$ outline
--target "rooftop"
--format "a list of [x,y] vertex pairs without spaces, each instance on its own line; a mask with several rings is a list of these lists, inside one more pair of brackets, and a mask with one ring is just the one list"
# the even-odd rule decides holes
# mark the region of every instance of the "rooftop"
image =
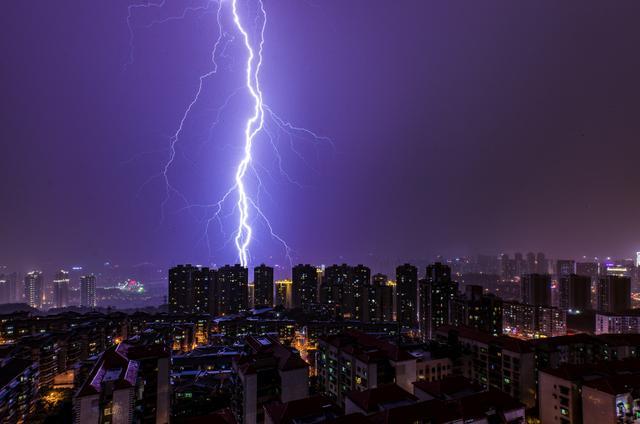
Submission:
[[462,376],[448,376],[441,380],[432,382],[426,381],[418,381],[413,383],[414,387],[426,393],[434,398],[443,400],[456,399],[474,394],[485,390],[481,386]]
[[540,372],[570,381],[577,382],[582,382],[591,381],[605,377],[619,375],[637,375],[640,380],[640,359],[627,359],[619,361],[612,361],[600,362],[595,364],[573,365],[566,365],[556,368],[541,370]]
[[273,402],[265,405],[265,412],[274,424],[286,424],[303,421],[304,422],[319,422],[339,417],[341,413],[340,409],[329,399],[323,396],[317,395],[285,403],[277,402]]
[[119,345],[109,349],[104,352],[92,370],[84,384],[79,389],[77,395],[79,397],[99,394],[103,389],[105,383],[109,384],[113,384],[114,389],[122,389],[135,386],[138,373],[138,362],[129,359],[123,353],[118,351]]
[[276,367],[281,371],[287,371],[297,369],[308,368],[309,364],[302,359],[296,350],[285,346],[280,343],[277,338],[270,335],[256,337],[252,336],[247,336],[245,340],[247,345],[251,351],[249,354],[239,356],[234,359],[235,365],[245,374],[250,374],[255,373],[259,368]]
[[617,375],[604,377],[585,382],[584,385],[602,392],[604,392],[614,396],[620,394],[628,393],[640,389],[640,376],[637,374],[626,374],[624,375]]
[[319,337],[319,340],[329,344],[339,349],[356,357],[365,363],[374,362],[383,359],[387,359],[395,361],[405,361],[415,359],[408,351],[394,344],[359,331],[355,330],[346,330],[339,334]]
[[459,326],[451,326],[447,325],[439,328],[436,332],[441,336],[447,336],[452,333],[456,334],[461,338],[473,340],[482,343],[499,345],[502,349],[518,353],[529,353],[533,352],[533,346],[530,341],[506,336],[493,336],[487,333],[467,327]]
[[352,390],[345,396],[366,413],[371,413],[395,407],[413,404],[418,400],[414,395],[406,391],[394,384],[390,384],[362,391]]
[[383,411],[370,417],[372,422],[377,423],[404,424],[412,424],[416,422],[450,422],[457,421],[464,422],[497,416],[501,420],[495,422],[503,422],[505,413],[520,409],[524,410],[524,405],[506,394],[491,388],[489,391],[482,392],[459,399],[446,401],[435,399],[422,402],[416,404]]

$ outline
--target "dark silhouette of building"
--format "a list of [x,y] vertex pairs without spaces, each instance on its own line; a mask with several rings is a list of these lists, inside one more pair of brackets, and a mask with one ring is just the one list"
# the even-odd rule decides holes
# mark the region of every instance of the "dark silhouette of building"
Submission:
[[574,260],[557,260],[556,265],[556,275],[559,279],[563,277],[567,277],[571,275],[576,273],[576,264]]
[[541,274],[545,274],[549,273],[549,263],[545,256],[545,254],[541,252],[539,252],[536,256],[536,266],[535,273]]
[[428,340],[433,339],[435,332],[438,328],[451,322],[451,302],[456,298],[458,289],[457,283],[452,281],[450,267],[439,262],[427,267],[426,279],[420,281],[420,329],[423,339]]
[[597,280],[599,272],[599,264],[595,262],[580,262],[576,264],[576,274],[579,275],[589,276],[593,282],[594,281]]
[[536,257],[534,253],[529,251],[526,255],[526,264],[524,268],[524,274],[538,273],[537,272],[537,266]]
[[218,302],[216,278],[216,271],[207,267],[201,268],[188,264],[184,265],[179,265],[169,270],[169,314],[201,314],[208,313],[212,315],[218,315]]
[[524,274],[526,265],[525,261],[524,261],[522,253],[518,252],[517,251],[514,255],[514,264],[515,268],[514,273],[515,276],[520,276]]
[[82,276],[80,280],[80,292],[81,296],[80,301],[80,306],[84,307],[93,308],[97,307],[96,296],[96,279],[95,275],[91,274]]
[[592,309],[591,304],[591,278],[587,276],[582,276],[574,274],[571,274],[567,276],[561,276],[558,281],[559,283],[559,307],[565,310],[569,310],[573,312],[581,312]]
[[53,282],[54,300],[54,306],[57,308],[61,308],[69,306],[69,285],[70,283],[69,272],[63,270],[59,270],[55,275]]
[[353,268],[346,264],[339,265],[335,264],[326,268],[321,286],[321,302],[327,305],[332,310],[336,317],[343,317],[348,314],[350,315],[350,306],[345,305],[345,291],[352,291],[353,279]]
[[508,254],[502,254],[500,257],[500,276],[503,281],[509,281],[513,279],[516,275],[516,263],[515,259],[510,259]]
[[306,304],[317,303],[318,301],[318,273],[316,267],[308,264],[298,264],[292,268],[292,299],[293,307],[299,308]]
[[238,264],[232,266],[228,265],[219,268],[217,275],[216,294],[218,313],[224,315],[237,313],[248,310],[248,269]]
[[407,263],[396,268],[396,282],[398,318],[400,325],[406,328],[415,328],[417,324],[418,298],[418,268]]
[[12,273],[10,274],[0,274],[0,304],[5,303],[12,303],[16,301],[17,283],[17,273]]
[[521,282],[522,303],[531,305],[542,306],[551,306],[551,279],[549,274],[537,274],[528,274],[523,276]]
[[343,316],[346,318],[360,321],[365,319],[364,304],[367,295],[366,291],[371,281],[371,272],[369,268],[361,264],[359,264],[352,269],[352,277],[344,293],[344,311]]
[[631,308],[631,301],[630,278],[620,276],[608,275],[600,278],[597,287],[597,311],[602,312],[617,313],[625,311]]
[[254,303],[255,307],[264,306],[272,307],[274,304],[274,272],[273,268],[265,265],[266,264],[262,264],[254,269]]
[[387,322],[393,320],[393,287],[389,284],[388,277],[382,273],[374,275],[371,283],[367,285],[363,296],[365,304],[364,309],[363,320],[369,322]]

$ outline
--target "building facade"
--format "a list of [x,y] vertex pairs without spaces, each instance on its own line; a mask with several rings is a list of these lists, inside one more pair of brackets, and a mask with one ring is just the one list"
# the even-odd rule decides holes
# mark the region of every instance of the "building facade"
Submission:
[[397,319],[404,328],[416,328],[418,323],[418,268],[407,263],[396,268],[397,314]]
[[95,275],[92,274],[81,276],[80,283],[80,307],[94,308],[97,306],[96,289],[96,279]]
[[291,300],[294,307],[299,308],[306,304],[317,303],[318,301],[318,273],[316,267],[308,264],[299,264],[292,268],[292,288]]
[[458,293],[458,284],[452,280],[450,267],[441,263],[436,263],[427,267],[426,279],[420,281],[420,330],[423,340],[432,340],[436,330],[443,325],[447,325],[452,322],[452,302],[455,300]]
[[271,307],[274,306],[274,268],[262,264],[259,266],[254,268],[254,307],[263,306]]
[[69,287],[70,283],[69,272],[62,270],[56,272],[53,282],[54,302],[54,306],[57,308],[63,308],[69,306]]
[[44,280],[42,272],[38,271],[31,271],[25,276],[24,283],[24,293],[25,301],[30,307],[37,308],[41,308],[42,306],[44,287]]
[[617,313],[626,311],[631,309],[631,281],[628,277],[612,275],[607,275],[600,278],[597,285],[597,311],[602,312]]

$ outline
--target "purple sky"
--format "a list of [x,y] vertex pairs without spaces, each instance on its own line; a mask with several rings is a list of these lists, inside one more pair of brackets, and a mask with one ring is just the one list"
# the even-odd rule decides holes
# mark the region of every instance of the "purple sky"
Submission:
[[[283,118],[332,138],[336,148],[295,138],[296,155],[283,135],[279,140],[285,170],[303,186],[292,185],[279,175],[265,137],[255,147],[262,165],[274,176],[265,178],[264,208],[274,227],[294,248],[296,261],[310,262],[403,260],[483,252],[542,250],[552,256],[629,255],[640,248],[640,201],[637,172],[640,149],[640,3],[636,1],[482,1],[266,0],[268,19],[262,80],[266,102]],[[19,267],[111,261],[124,263],[233,262],[237,256],[214,222],[210,232],[211,256],[202,235],[206,209],[184,210],[179,197],[172,196],[161,219],[164,184],[157,176],[167,159],[169,141],[198,85],[198,76],[210,69],[210,52],[218,31],[213,13],[187,13],[184,19],[148,26],[204,1],[167,0],[165,9],[135,9],[131,21],[134,33],[133,63],[124,69],[129,59],[128,1],[9,0],[0,5],[0,106],[0,199],[0,262]],[[231,182],[241,137],[239,130],[249,102],[241,91],[221,114],[220,124],[210,132],[217,108],[242,82],[244,57],[236,39],[221,60],[221,74],[206,81],[203,96],[187,120],[170,178],[192,203],[216,202]],[[258,223],[256,240],[252,247],[253,260],[284,264],[283,251]],[[233,221],[226,219],[223,230],[231,233]]]

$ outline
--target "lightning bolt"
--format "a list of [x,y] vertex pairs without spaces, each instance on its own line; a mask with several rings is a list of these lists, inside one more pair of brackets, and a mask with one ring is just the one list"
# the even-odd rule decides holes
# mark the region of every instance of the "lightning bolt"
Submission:
[[[188,12],[207,11],[213,3],[217,5],[216,16],[218,27],[218,34],[211,53],[212,68],[200,76],[196,91],[182,114],[176,130],[169,139],[169,157],[158,176],[162,178],[165,185],[165,195],[161,205],[161,221],[168,202],[173,194],[177,195],[186,206],[179,210],[190,210],[194,208],[202,208],[211,212],[205,220],[204,238],[211,257],[209,231],[212,223],[217,220],[221,233],[225,235],[222,219],[237,213],[238,219],[236,226],[225,246],[233,239],[239,263],[246,268],[250,263],[249,247],[256,234],[252,225],[257,220],[262,222],[271,237],[283,246],[287,258],[292,265],[292,250],[283,237],[274,231],[273,226],[260,206],[260,191],[267,193],[257,167],[272,176],[267,168],[253,159],[253,145],[260,134],[266,136],[275,154],[279,172],[289,182],[301,186],[283,169],[283,161],[277,146],[274,134],[266,127],[266,117],[276,130],[288,135],[290,148],[300,159],[306,162],[303,156],[294,146],[294,140],[300,138],[333,144],[329,138],[320,136],[310,130],[296,126],[279,117],[273,110],[264,103],[260,80],[260,71],[263,64],[263,52],[267,15],[263,0],[254,0],[256,7],[256,15],[251,23],[254,30],[250,32],[239,8],[239,3],[249,3],[250,0],[207,0],[204,6],[190,6],[185,8],[181,14],[158,20],[153,20],[147,27],[174,20],[184,19]],[[218,72],[217,56],[223,56],[228,44],[234,40],[233,36],[225,30],[221,17],[223,4],[229,4],[234,25],[247,56],[244,66],[244,84],[233,92],[217,110],[210,131],[217,125],[223,109],[240,90],[247,92],[252,102],[251,114],[245,122],[242,134],[241,149],[242,154],[235,168],[233,184],[216,203],[208,204],[193,204],[170,183],[169,171],[176,159],[178,146],[186,121],[200,98],[205,82]],[[126,66],[133,64],[134,34],[132,23],[132,12],[136,9],[162,8],[167,0],[129,5],[127,20],[130,37],[130,56]],[[257,183],[255,198],[251,195],[249,181],[250,175]],[[224,215],[226,203],[236,196],[230,212]]]
[[237,205],[239,213],[239,221],[235,239],[235,244],[238,251],[238,258],[242,266],[248,266],[248,249],[251,241],[253,230],[249,222],[249,200],[245,185],[245,176],[252,159],[252,145],[257,134],[264,128],[264,116],[263,97],[260,87],[259,73],[262,63],[262,51],[264,43],[264,34],[267,18],[262,0],[258,0],[260,11],[262,15],[262,24],[259,32],[258,49],[256,54],[250,40],[250,36],[241,21],[238,11],[238,0],[232,0],[233,21],[242,35],[245,47],[248,52],[248,58],[246,64],[246,86],[254,102],[254,113],[246,123],[244,133],[244,156],[238,165],[235,177],[235,184],[237,188],[238,198]]

